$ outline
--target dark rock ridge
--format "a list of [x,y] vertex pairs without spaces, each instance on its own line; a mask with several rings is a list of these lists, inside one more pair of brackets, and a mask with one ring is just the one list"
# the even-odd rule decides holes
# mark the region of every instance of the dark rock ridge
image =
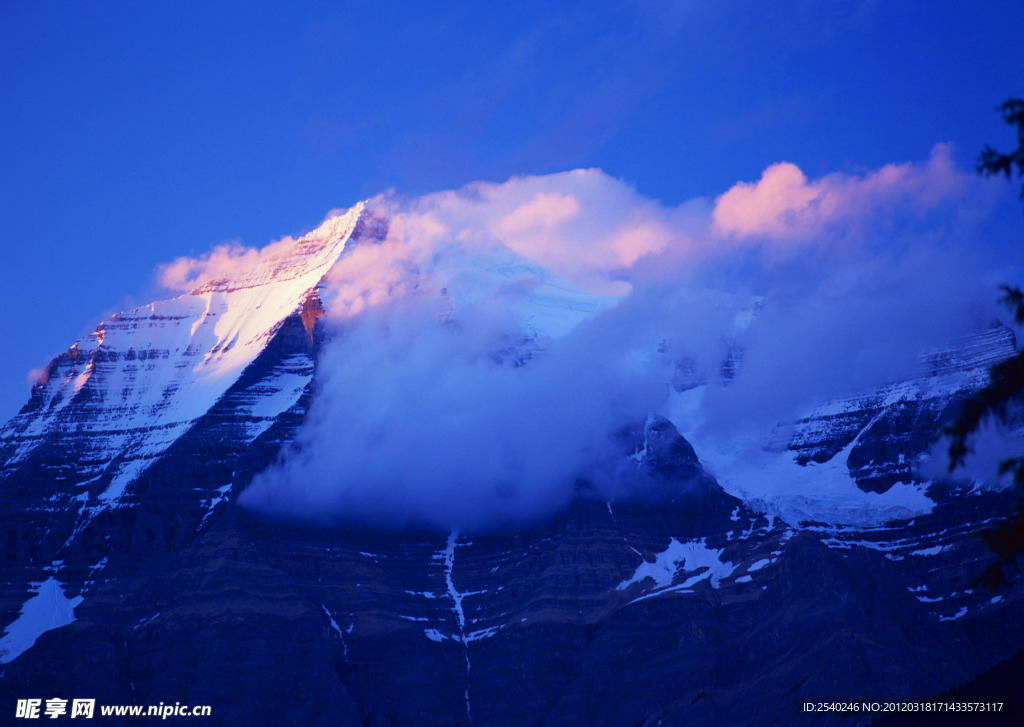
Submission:
[[896,382],[875,392],[832,403],[797,423],[797,429],[790,446],[801,464],[828,461],[852,444],[846,463],[860,488],[870,492],[885,492],[898,482],[914,481],[914,467],[929,450],[942,426],[954,419],[971,393],[985,384],[990,366],[1015,352],[1015,338],[1011,329],[995,323],[985,331],[957,342],[957,346],[923,357],[923,373],[915,379]]

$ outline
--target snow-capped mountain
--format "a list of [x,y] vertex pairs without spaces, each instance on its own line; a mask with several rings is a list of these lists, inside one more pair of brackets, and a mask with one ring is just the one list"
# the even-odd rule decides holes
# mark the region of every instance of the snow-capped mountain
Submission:
[[[223,276],[203,281],[187,294],[113,316],[52,361],[23,410],[0,430],[3,556],[0,574],[0,711],[36,694],[94,698],[110,704],[209,703],[215,723],[344,724],[668,724],[809,722],[803,702],[917,700],[966,679],[1023,648],[1021,586],[994,595],[971,581],[991,558],[974,533],[1007,511],[1007,492],[925,476],[920,466],[958,405],[985,382],[988,365],[1014,352],[1012,331],[995,326],[926,356],[918,375],[817,406],[786,426],[782,443],[706,439],[697,414],[709,387],[728,385],[745,360],[729,339],[715,377],[700,376],[680,354],[663,410],[620,423],[608,453],[618,474],[643,482],[642,497],[615,496],[584,476],[567,485],[573,495],[555,515],[515,530],[444,531],[275,520],[238,505],[237,497],[297,443],[319,391],[317,373],[329,341],[344,344],[345,328],[326,330],[324,308],[355,316],[366,302],[364,258],[388,239],[392,211],[362,203]],[[401,258],[401,280],[386,276],[373,295],[404,285],[441,326],[470,326],[470,317],[497,305],[507,332],[487,365],[520,368],[616,302],[584,292],[498,243]],[[733,312],[744,327],[757,317],[757,304]],[[860,713],[836,717],[857,724],[872,716]]]
[[[61,458],[75,472],[73,489],[59,488],[60,497],[80,498],[88,513],[117,503],[133,480],[216,403],[267,347],[287,319],[298,311],[309,336],[318,305],[317,286],[351,237],[363,208],[358,206],[295,243],[290,249],[250,267],[230,279],[208,281],[182,297],[150,304],[104,320],[91,335],[73,344],[68,351],[53,360],[33,389],[30,401],[0,434],[7,468],[29,460],[43,442],[73,449],[76,458]],[[279,363],[240,413],[247,418],[248,436],[253,440],[296,401],[312,375],[312,359],[308,352],[298,352]]]
[[[323,311],[323,281],[345,251],[365,242],[379,243],[387,233],[387,223],[361,203],[344,213],[331,217],[314,231],[234,270],[229,277],[205,280],[187,294],[114,315],[49,363],[24,409],[0,430],[0,456],[4,457],[5,469],[39,467],[54,485],[48,497],[50,511],[77,510],[78,524],[68,540],[99,513],[113,506],[132,504],[131,484],[211,411],[231,411],[239,447],[253,443],[298,402],[311,384],[314,368],[314,324]],[[440,318],[454,320],[456,304],[472,304],[508,280],[514,284],[529,280],[533,286],[528,295],[517,297],[520,345],[563,332],[603,305],[603,301],[569,286],[507,249],[496,248],[488,257],[470,257],[459,249],[433,262],[433,274],[447,284],[434,299]]]

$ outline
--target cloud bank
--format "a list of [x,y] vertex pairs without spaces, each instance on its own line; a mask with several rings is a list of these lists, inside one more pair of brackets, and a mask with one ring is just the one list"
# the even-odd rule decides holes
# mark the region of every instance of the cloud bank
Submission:
[[[811,180],[793,163],[773,164],[756,183],[740,182],[716,198],[669,206],[641,195],[631,186],[594,169],[484,183],[407,200],[389,194],[370,201],[370,208],[390,221],[386,240],[353,246],[331,270],[324,293],[328,337],[317,368],[316,395],[294,446],[243,494],[242,503],[266,513],[328,523],[352,519],[384,526],[480,529],[513,526],[548,516],[565,506],[581,478],[608,499],[629,497],[642,484],[623,465],[614,443],[616,430],[672,408],[673,391],[708,384],[690,427],[704,441],[725,441],[741,432],[778,437],[777,426],[827,398],[859,391],[917,372],[920,352],[986,323],[1000,311],[991,304],[995,281],[1012,278],[1005,245],[981,245],[988,186],[956,168],[948,147],[939,145],[926,162],[891,165],[858,175],[835,174]],[[221,250],[198,261],[176,261],[172,280],[196,280],[264,252]]]
[[972,181],[954,167],[950,146],[940,143],[933,148],[926,164],[891,164],[860,176],[833,174],[811,182],[795,164],[784,162],[770,165],[756,183],[738,183],[717,199],[712,215],[712,226],[716,234],[727,237],[763,236],[778,241],[809,241],[812,236],[838,231],[839,226],[856,228],[883,215],[894,215],[901,212],[922,214],[963,193]]

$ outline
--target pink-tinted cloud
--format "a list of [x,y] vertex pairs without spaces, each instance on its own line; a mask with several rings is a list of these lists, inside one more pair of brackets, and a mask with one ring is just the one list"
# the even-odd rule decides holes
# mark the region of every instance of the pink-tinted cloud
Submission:
[[[458,190],[441,192],[410,201],[395,218],[397,228],[414,229],[429,224],[439,239],[469,244],[502,244],[577,285],[598,294],[624,294],[630,287],[621,280],[621,273],[644,256],[659,252],[680,239],[684,231],[694,227],[691,209],[671,208],[638,194],[632,186],[595,169],[582,169],[545,176],[515,177],[501,184],[476,182]],[[698,226],[704,227],[703,214]]]
[[538,192],[532,200],[519,206],[512,212],[499,219],[493,227],[502,236],[514,236],[540,228],[549,228],[576,217],[580,211],[580,205],[573,196],[566,194]]
[[388,238],[383,243],[375,245],[358,245],[346,252],[344,260],[329,271],[324,292],[331,317],[340,320],[354,317],[372,308],[382,306],[407,297],[421,288],[430,272],[428,261],[431,249],[435,249],[434,240],[444,232],[444,228],[429,216],[421,216],[414,220],[402,219],[392,223]]
[[158,283],[170,290],[188,292],[208,282],[236,274],[241,270],[252,267],[269,257],[283,253],[292,248],[296,241],[291,236],[271,243],[260,249],[244,246],[235,241],[219,245],[210,252],[198,257],[178,257],[173,262],[161,265],[157,272]]
[[968,183],[968,175],[955,169],[949,145],[940,144],[933,147],[929,160],[923,164],[891,164],[863,175],[831,174],[811,182],[795,164],[783,162],[768,166],[757,183],[739,182],[717,199],[712,214],[712,232],[726,238],[762,237],[794,241],[807,240],[832,226],[860,224],[877,215],[897,211],[926,211],[963,192]]

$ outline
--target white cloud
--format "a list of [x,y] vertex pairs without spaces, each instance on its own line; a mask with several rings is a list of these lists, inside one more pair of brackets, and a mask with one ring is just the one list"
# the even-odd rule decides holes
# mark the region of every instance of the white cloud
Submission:
[[662,251],[685,235],[688,229],[704,224],[688,205],[674,210],[638,194],[631,186],[592,168],[544,176],[516,177],[504,183],[474,183],[456,191],[441,192],[412,200],[396,215],[396,224],[403,229],[429,227],[432,235],[465,243],[498,242],[535,261],[574,284],[598,294],[621,294],[629,290],[622,273],[644,256]]

